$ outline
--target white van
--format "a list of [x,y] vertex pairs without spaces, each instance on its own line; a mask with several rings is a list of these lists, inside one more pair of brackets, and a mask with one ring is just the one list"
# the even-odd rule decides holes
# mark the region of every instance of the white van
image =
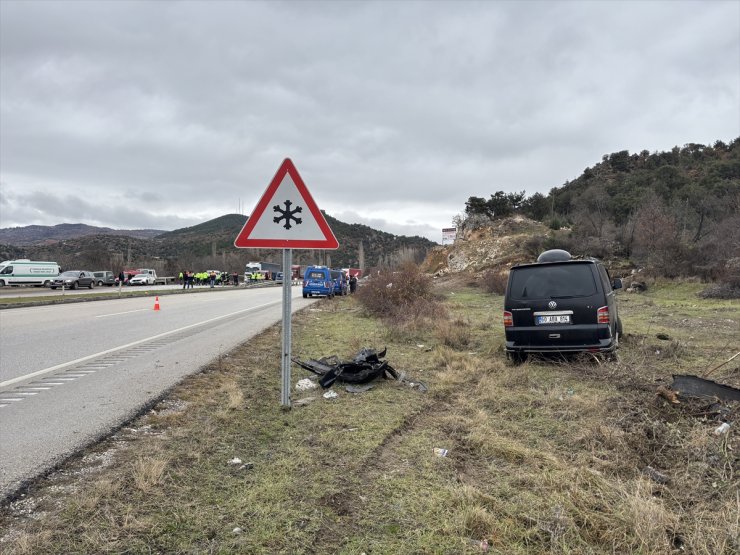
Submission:
[[56,278],[60,273],[59,265],[55,262],[41,261],[32,261],[28,259],[20,259],[0,262],[0,287],[7,285],[25,285],[48,286],[53,278]]

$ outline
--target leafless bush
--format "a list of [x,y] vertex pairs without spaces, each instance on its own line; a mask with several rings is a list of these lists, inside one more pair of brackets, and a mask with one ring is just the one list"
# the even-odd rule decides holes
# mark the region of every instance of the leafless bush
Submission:
[[452,322],[448,320],[437,320],[435,330],[435,334],[440,343],[444,345],[458,350],[469,346],[471,342],[471,333],[469,323],[459,319]]
[[699,296],[704,298],[727,299],[736,299],[740,298],[740,286],[736,286],[726,283],[721,283],[717,284],[714,284],[708,287],[699,293]]
[[444,313],[444,309],[432,290],[432,285],[430,277],[422,272],[416,264],[406,263],[397,271],[385,269],[379,270],[372,274],[368,281],[358,291],[356,297],[369,313],[387,320],[399,321],[403,322],[422,318],[439,316]]
[[486,292],[499,295],[503,295],[506,289],[508,280],[508,273],[493,269],[485,272],[482,279],[482,287]]

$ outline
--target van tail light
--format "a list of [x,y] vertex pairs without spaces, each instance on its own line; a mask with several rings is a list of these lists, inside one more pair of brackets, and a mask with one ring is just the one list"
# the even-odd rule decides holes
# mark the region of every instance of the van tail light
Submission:
[[608,306],[604,306],[597,310],[597,323],[602,324],[609,324],[610,320],[609,319],[609,310]]
[[513,318],[512,313],[508,311],[504,311],[503,314],[503,319],[504,327],[509,327],[513,326]]

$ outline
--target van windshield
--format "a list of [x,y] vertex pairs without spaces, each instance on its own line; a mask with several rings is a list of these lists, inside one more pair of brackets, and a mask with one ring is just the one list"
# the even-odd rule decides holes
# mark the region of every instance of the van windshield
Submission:
[[596,287],[589,264],[568,263],[564,265],[531,266],[513,269],[509,297],[517,300],[551,298],[566,298],[590,296],[596,293]]

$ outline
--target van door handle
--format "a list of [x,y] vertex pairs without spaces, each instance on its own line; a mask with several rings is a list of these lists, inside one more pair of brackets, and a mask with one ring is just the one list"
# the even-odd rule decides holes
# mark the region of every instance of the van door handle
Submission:
[[549,334],[548,338],[551,339],[559,339],[561,338],[561,334]]

